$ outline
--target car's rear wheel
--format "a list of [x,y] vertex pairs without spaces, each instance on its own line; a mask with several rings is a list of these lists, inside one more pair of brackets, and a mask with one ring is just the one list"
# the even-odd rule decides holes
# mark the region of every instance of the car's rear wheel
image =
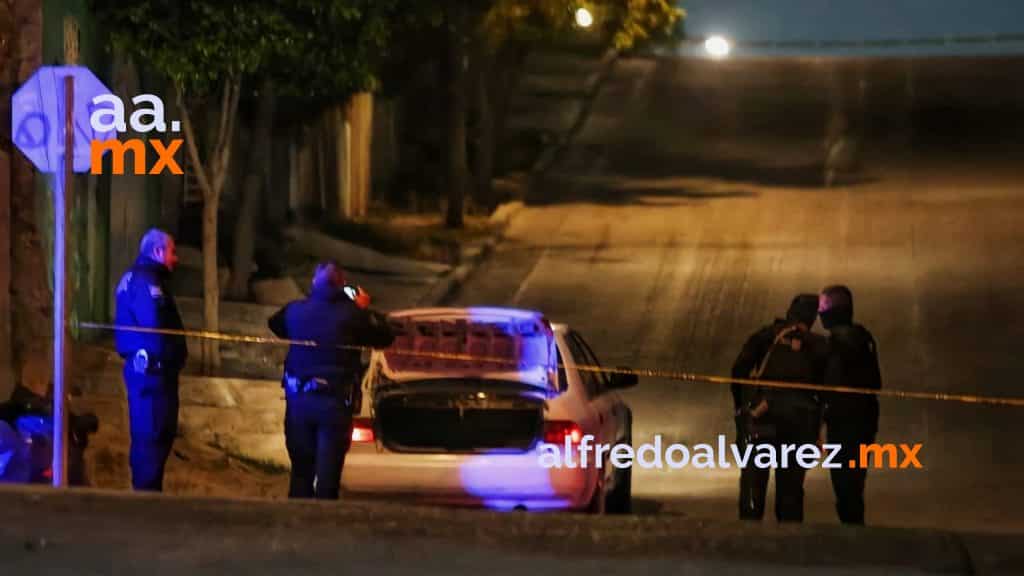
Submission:
[[629,514],[631,511],[631,481],[632,471],[630,467],[616,472],[617,476],[615,488],[606,496],[605,511],[610,514]]
[[586,509],[587,514],[599,515],[603,515],[607,513],[607,495],[604,487],[604,483],[600,478],[594,490],[593,495]]
[[[606,512],[612,514],[627,514],[631,513],[631,489],[632,467],[628,467],[623,469],[617,469],[615,486],[611,492],[607,494],[605,506]],[[627,425],[627,432],[625,442],[631,446],[632,442],[631,414],[630,419]]]

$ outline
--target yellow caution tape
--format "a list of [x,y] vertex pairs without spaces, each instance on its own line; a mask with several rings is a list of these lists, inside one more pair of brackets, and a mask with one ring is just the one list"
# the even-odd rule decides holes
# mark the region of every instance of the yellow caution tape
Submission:
[[[919,392],[889,389],[875,390],[851,387],[830,386],[814,384],[726,377],[670,370],[642,369],[623,367],[609,368],[598,366],[577,364],[573,368],[587,372],[623,374],[699,383],[734,384],[784,389],[799,389],[835,393],[865,394],[902,399],[913,399],[951,401],[964,403],[1024,407],[1024,398],[1003,397],[931,392]],[[272,337],[232,334],[201,330],[142,328],[80,321],[78,328],[145,333],[175,335],[192,338],[266,345],[319,347],[315,341],[283,339]],[[467,354],[388,349],[388,354],[402,355],[445,360],[455,360],[518,366],[520,362],[513,362],[506,358],[496,358]],[[372,347],[339,344],[336,348],[361,351],[373,351]]]

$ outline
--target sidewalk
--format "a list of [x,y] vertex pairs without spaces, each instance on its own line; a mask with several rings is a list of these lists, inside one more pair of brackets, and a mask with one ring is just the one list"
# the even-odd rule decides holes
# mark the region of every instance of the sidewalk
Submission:
[[[327,259],[335,259],[345,271],[347,283],[362,286],[372,295],[372,308],[386,312],[406,308],[436,306],[467,277],[470,271],[484,259],[501,239],[506,228],[522,206],[518,201],[500,206],[487,222],[486,228],[456,243],[451,265],[383,253],[368,247],[338,239],[318,231],[295,228],[288,230],[291,251],[291,274],[299,291],[308,292],[308,285],[315,263]],[[283,346],[222,342],[222,366],[218,374],[225,377],[277,379],[287,349]],[[220,301],[220,332],[273,338],[266,321],[287,301],[301,296],[282,293],[280,300],[273,304],[226,301]],[[177,301],[186,329],[199,330],[203,325],[203,304],[199,297],[179,297]],[[199,342],[189,340],[190,350],[199,350]]]

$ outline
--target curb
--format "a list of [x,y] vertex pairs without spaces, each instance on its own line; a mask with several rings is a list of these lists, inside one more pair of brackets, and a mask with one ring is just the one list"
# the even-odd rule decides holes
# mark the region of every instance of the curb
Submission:
[[[501,221],[500,228],[494,236],[482,242],[462,247],[459,265],[430,288],[418,302],[417,306],[444,306],[458,292],[472,274],[490,255],[504,239],[504,235],[511,222],[526,205],[517,201],[501,205],[492,214],[492,220],[496,217]],[[531,167],[524,194],[528,198],[537,184],[537,180],[556,162],[585,124],[596,96],[603,86],[619,56],[619,51],[610,48],[601,58],[598,71],[594,73],[587,79],[583,97],[584,103],[571,128],[552,145],[545,148]]]

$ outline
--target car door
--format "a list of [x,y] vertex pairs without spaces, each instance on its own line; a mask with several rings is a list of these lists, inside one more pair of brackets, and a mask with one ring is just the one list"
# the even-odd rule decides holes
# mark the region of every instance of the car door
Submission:
[[[581,378],[584,382],[591,411],[596,414],[601,432],[600,442],[612,444],[619,442],[622,438],[623,428],[621,424],[620,407],[621,403],[616,393],[610,389],[608,372],[589,371],[580,371]],[[570,336],[574,347],[578,352],[578,364],[600,368],[600,363],[590,347],[580,334],[574,331]]]

